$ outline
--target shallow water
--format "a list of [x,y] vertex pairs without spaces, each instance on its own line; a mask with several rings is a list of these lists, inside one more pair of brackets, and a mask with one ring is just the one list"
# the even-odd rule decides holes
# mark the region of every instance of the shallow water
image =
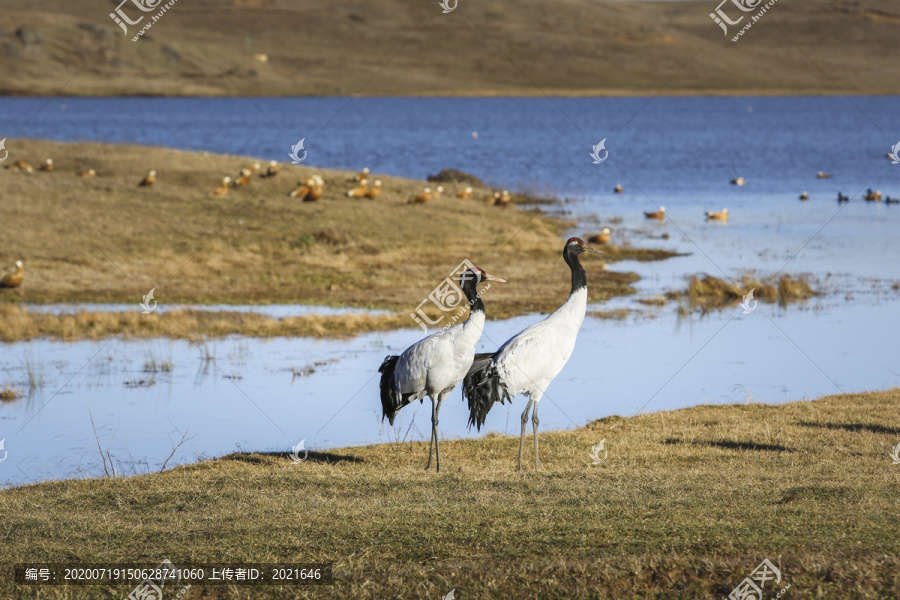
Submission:
[[[259,339],[232,338],[209,343],[210,362],[189,342],[178,340],[83,342],[65,343],[42,340],[5,345],[0,351],[7,376],[14,381],[27,381],[26,362],[44,384],[31,395],[0,406],[0,427],[8,456],[0,466],[0,479],[13,485],[42,479],[102,474],[95,434],[114,460],[117,472],[129,474],[158,470],[185,432],[189,438],[169,461],[169,466],[236,450],[286,451],[303,439],[307,450],[403,439],[427,440],[431,406],[415,404],[405,408],[392,429],[380,421],[377,368],[386,354],[400,351],[420,336],[416,330],[361,335],[353,340]],[[866,303],[824,298],[785,310],[762,303],[749,315],[736,308],[678,320],[672,307],[619,320],[587,319],[571,361],[547,391],[540,410],[542,430],[573,427],[610,414],[629,415],[706,403],[777,402],[900,385],[895,342],[900,332],[896,319],[887,320],[873,332],[870,313],[897,314],[900,298],[886,297]],[[457,389],[444,404],[439,425],[444,439],[477,435],[466,427],[467,413]],[[490,350],[538,317],[528,316],[488,324],[479,349]],[[483,430],[515,434],[524,399],[518,398],[514,406],[495,406]],[[171,372],[150,374],[143,371],[146,361],[171,361]],[[126,387],[152,376],[156,382],[150,386]],[[293,376],[292,369],[314,368],[310,375]],[[452,453],[445,453],[446,464],[452,464]]]
[[[684,288],[689,274],[704,273],[735,279],[750,270],[761,280],[782,273],[807,274],[822,296],[785,308],[761,303],[749,315],[734,307],[680,319],[673,303],[655,310],[620,298],[592,309],[629,308],[640,311],[623,320],[587,319],[571,362],[548,390],[540,409],[542,430],[572,427],[603,417],[721,402],[778,402],[900,385],[898,340],[900,207],[861,201],[858,193],[869,186],[900,197],[900,167],[885,159],[900,128],[896,97],[738,98],[417,99],[256,99],[268,118],[243,99],[53,99],[0,99],[0,137],[15,136],[131,142],[284,159],[291,144],[306,136],[310,163],[421,177],[447,167],[461,168],[493,181],[556,190],[565,202],[550,209],[579,220],[576,235],[610,225],[614,243],[670,248],[688,255],[660,262],[615,264],[611,268],[639,272],[638,297]],[[394,429],[381,424],[376,370],[385,354],[399,352],[422,335],[417,329],[335,340],[232,338],[209,343],[210,361],[187,341],[25,342],[0,346],[0,379],[29,390],[29,370],[42,382],[23,399],[0,404],[0,431],[8,456],[0,465],[0,480],[12,483],[103,473],[94,431],[124,474],[159,469],[185,430],[189,438],[167,465],[238,450],[286,450],[301,440],[311,449],[403,439],[428,440],[430,405],[405,407]],[[458,389],[441,410],[443,437],[470,436]],[[491,350],[539,316],[489,323],[479,349]],[[497,406],[489,416],[486,429],[515,434],[523,399],[513,407]],[[317,307],[229,307],[278,317],[324,311]],[[587,152],[604,136],[611,156],[600,165],[592,165]],[[706,223],[704,211],[730,208],[729,224]],[[666,205],[666,222],[645,221],[642,212]],[[148,361],[171,361],[171,372],[144,373]],[[842,208],[835,201],[838,190],[854,197]],[[736,175],[748,179],[745,188],[727,184]],[[796,199],[802,189],[811,194],[808,203]],[[816,179],[819,170],[833,173],[832,179]],[[45,309],[63,313],[73,308],[56,305]],[[611,193],[616,183],[624,185],[625,194]],[[447,273],[434,273],[436,285]]]
[[[609,195],[617,182],[643,200],[635,186],[670,208],[687,199],[709,200],[711,209],[725,201],[759,194],[770,209],[808,189],[812,201],[831,201],[839,190],[851,195],[870,186],[900,196],[900,167],[885,159],[900,131],[897,96],[768,97],[480,98],[254,98],[252,102],[244,98],[53,98],[0,98],[0,138],[10,136],[6,146],[14,157],[16,137],[133,143],[288,161],[290,147],[304,137],[308,165],[354,169],[367,165],[375,172],[421,178],[451,166],[510,187],[521,184],[561,191],[561,195]],[[610,157],[600,165],[592,165],[588,153],[603,138]],[[746,188],[730,187],[727,182],[738,175],[748,179]],[[818,170],[833,174],[833,179],[816,180]]]

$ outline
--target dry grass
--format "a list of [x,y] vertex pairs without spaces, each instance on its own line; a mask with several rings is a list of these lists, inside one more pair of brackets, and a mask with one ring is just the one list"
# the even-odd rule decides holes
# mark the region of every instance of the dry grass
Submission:
[[[0,491],[5,561],[156,563],[168,556],[174,562],[334,562],[335,586],[315,589],[196,587],[188,598],[440,598],[455,587],[457,598],[600,598],[721,599],[766,557],[779,566],[795,600],[819,598],[892,598],[900,595],[900,527],[896,518],[900,471],[887,454],[900,437],[896,408],[900,389],[777,405],[704,406],[624,418],[611,416],[574,431],[545,432],[541,437],[542,472],[515,473],[518,439],[492,434],[482,439],[445,441],[442,447],[443,473],[424,472],[426,443],[397,443],[313,453],[299,466],[281,453],[236,454],[159,474],[123,479],[52,482]],[[12,588],[5,578],[0,593],[5,598],[81,599],[98,597],[102,588]],[[592,467],[590,448],[604,438],[609,458]],[[102,596],[123,597],[131,587],[120,586]]]
[[[550,0],[525,3],[509,0],[461,3],[452,14],[442,15],[437,4],[394,0],[350,0],[346,2],[273,0],[179,2],[137,43],[123,34],[107,15],[115,6],[98,11],[96,0],[7,0],[0,16],[0,92],[7,94],[40,94],[109,95],[299,95],[566,94],[829,93],[897,93],[900,89],[900,69],[886,48],[893,46],[900,15],[895,0],[811,0],[779,3],[735,45],[709,18],[710,2],[623,2],[612,0]],[[13,33],[25,26],[43,39],[28,46]],[[124,9],[133,19],[142,13],[130,5]],[[266,53],[266,64],[254,59],[256,53]]]
[[734,305],[742,301],[745,295],[754,289],[754,299],[767,302],[777,302],[783,306],[795,301],[804,300],[817,295],[805,277],[795,277],[785,274],[778,281],[777,285],[767,282],[762,282],[750,275],[743,275],[738,285],[709,275],[691,277],[687,291],[669,293],[670,298],[686,297],[692,306],[706,308],[718,308]]
[[[381,308],[410,313],[465,257],[511,283],[494,287],[485,298],[490,316],[499,317],[555,309],[568,293],[569,272],[561,259],[562,233],[569,224],[537,211],[487,206],[480,201],[445,198],[422,205],[407,205],[407,199],[425,183],[379,174],[385,190],[376,201],[346,199],[350,173],[286,165],[278,176],[268,179],[254,177],[248,189],[235,189],[221,199],[206,196],[226,174],[234,175],[254,159],[182,152],[155,148],[8,140],[11,159],[38,164],[52,156],[56,171],[28,175],[0,168],[5,227],[0,228],[0,265],[25,259],[25,280],[20,288],[0,292],[0,302],[120,302],[137,304],[152,287],[157,302],[250,304],[293,303]],[[592,302],[632,292],[636,274],[607,271],[602,260],[586,259]],[[130,319],[134,326],[153,322],[128,316],[33,317],[47,330],[61,330],[66,340],[78,335],[74,329],[117,331],[116,320]],[[349,332],[371,330],[374,324],[363,318],[341,318],[284,324],[285,332],[304,329]],[[295,183],[316,171],[326,179],[325,196],[317,203],[301,203],[286,196]],[[632,248],[627,255],[609,255],[606,260],[667,258],[672,253]],[[157,184],[146,189],[136,186],[149,167],[159,171]],[[277,326],[246,316],[247,322],[269,332]],[[11,340],[14,325],[0,321],[0,335]],[[97,170],[96,178],[80,179],[73,174],[88,168]],[[225,315],[222,327],[228,330],[242,318]]]
[[[45,337],[69,341],[84,339],[100,340],[117,334],[127,338],[152,338],[157,337],[194,339],[217,338],[233,335],[260,337],[295,336],[312,337],[346,337],[370,331],[384,331],[418,326],[407,314],[377,315],[311,315],[278,319],[253,313],[239,312],[217,312],[198,310],[183,310],[151,314],[111,312],[83,312],[59,315],[30,312],[16,306],[0,306],[0,341],[9,342]],[[166,363],[148,362],[148,372],[165,371]]]
[[18,388],[7,382],[0,390],[0,401],[11,401],[19,399],[23,396],[22,390]]

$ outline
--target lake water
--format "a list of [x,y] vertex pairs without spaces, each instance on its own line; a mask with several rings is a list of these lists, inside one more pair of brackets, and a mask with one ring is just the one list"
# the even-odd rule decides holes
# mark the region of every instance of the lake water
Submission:
[[[749,315],[736,308],[680,318],[673,304],[655,310],[621,298],[593,309],[624,307],[641,310],[624,320],[587,319],[571,362],[548,390],[541,408],[542,429],[573,427],[601,417],[711,403],[754,401],[777,402],[900,385],[898,353],[900,206],[863,202],[858,194],[870,187],[900,197],[900,167],[884,157],[900,135],[897,97],[811,98],[760,98],[296,99],[0,99],[0,134],[13,149],[16,137],[139,143],[284,160],[290,146],[305,136],[309,164],[421,177],[453,166],[492,182],[558,192],[564,203],[552,209],[579,221],[575,234],[612,226],[614,242],[670,248],[690,255],[653,263],[619,263],[611,268],[639,272],[639,298],[685,287],[685,276],[703,272],[730,279],[752,270],[762,279],[783,272],[808,275],[824,295],[784,309],[762,303]],[[302,440],[312,449],[402,439],[428,439],[430,405],[406,407],[394,431],[380,424],[376,370],[385,354],[399,352],[421,334],[411,330],[360,336],[351,341],[295,339],[258,340],[235,338],[209,343],[210,360],[188,342],[163,340],[60,343],[42,340],[0,346],[0,378],[29,390],[29,370],[40,383],[25,398],[0,405],[0,436],[9,455],[0,465],[0,481],[12,483],[102,473],[95,432],[125,474],[159,469],[185,430],[191,439],[179,448],[168,465],[236,450],[285,450]],[[467,436],[466,415],[457,390],[442,410],[441,431],[445,437]],[[491,350],[539,316],[489,323],[479,350]],[[524,402],[520,398],[512,409],[497,407],[489,416],[486,429],[513,433]],[[704,211],[729,207],[729,224],[705,223]],[[594,166],[587,153],[605,137],[608,160]],[[641,213],[665,205],[669,216],[665,223],[647,222]],[[145,362],[171,361],[171,372],[145,373]],[[835,200],[838,190],[853,198],[841,208]],[[744,188],[727,184],[738,175],[748,180]],[[293,314],[293,307],[274,307],[275,315]],[[796,199],[803,189],[811,196],[807,203]],[[816,179],[819,170],[833,174],[831,179]],[[621,195],[611,193],[617,183],[626,189]]]

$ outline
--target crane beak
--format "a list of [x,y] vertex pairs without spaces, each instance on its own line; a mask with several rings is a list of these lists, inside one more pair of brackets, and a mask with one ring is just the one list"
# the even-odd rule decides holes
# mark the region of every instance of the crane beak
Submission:
[[483,280],[492,281],[494,281],[506,283],[507,281],[498,277],[493,276],[485,272],[483,272]]
[[586,244],[582,244],[582,249],[586,252],[594,253],[599,254],[605,254],[604,252],[594,247],[590,246]]

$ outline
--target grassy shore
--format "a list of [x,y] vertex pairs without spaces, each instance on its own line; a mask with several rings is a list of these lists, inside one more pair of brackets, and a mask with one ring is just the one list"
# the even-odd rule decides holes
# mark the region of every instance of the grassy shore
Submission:
[[[569,275],[560,255],[567,223],[535,209],[488,206],[480,200],[491,190],[476,187],[473,200],[455,199],[458,184],[447,184],[444,196],[421,206],[407,204],[428,183],[373,173],[370,179],[381,178],[384,191],[376,200],[346,198],[352,173],[288,165],[274,178],[253,177],[247,188],[231,189],[225,197],[209,197],[225,175],[233,176],[256,159],[141,147],[9,140],[10,157],[6,166],[23,159],[36,166],[49,157],[55,161],[55,171],[26,173],[0,168],[4,227],[0,228],[0,265],[25,260],[25,281],[19,289],[0,291],[0,330],[5,341],[51,334],[69,339],[123,333],[131,335],[218,335],[212,317],[199,315],[133,315],[101,314],[70,316],[32,315],[8,307],[17,303],[94,302],[137,303],[152,289],[160,304],[254,304],[291,303],[387,309],[407,315],[465,258],[511,283],[492,287],[485,298],[492,319],[555,309],[566,297]],[[221,334],[286,335],[325,331],[346,334],[415,324],[412,319],[318,318],[305,322],[270,319],[220,314]],[[612,246],[602,260],[586,260],[592,302],[631,293],[636,274],[606,270],[606,262],[621,260],[659,260],[673,255],[668,251]],[[325,194],[317,203],[301,203],[287,193],[314,172],[324,176]],[[156,185],[137,187],[148,169],[158,170]],[[97,177],[79,178],[75,174],[94,168]]]
[[108,16],[118,4],[99,10],[94,0],[8,0],[0,17],[0,93],[23,95],[355,95],[502,95],[809,94],[900,93],[900,68],[886,48],[893,46],[900,14],[895,0],[811,0],[776,3],[736,44],[730,40],[757,10],[745,14],[730,4],[723,9],[730,19],[744,18],[725,35],[709,16],[717,2],[638,2],[611,0],[563,0],[460,2],[450,14],[442,14],[438,1],[427,3],[400,0],[350,0],[338,4],[324,0],[250,0],[177,2],[135,43],[131,39],[156,11],[144,14],[130,4],[122,9],[132,19],[145,18],[125,34]]
[[[0,491],[4,561],[156,563],[167,557],[175,563],[315,561],[334,563],[335,586],[294,591],[282,588],[194,588],[188,598],[441,598],[455,587],[457,598],[621,598],[718,599],[728,595],[765,557],[781,569],[783,580],[765,596],[790,583],[788,598],[892,598],[900,594],[897,506],[900,489],[900,466],[893,465],[888,451],[900,440],[900,426],[896,414],[900,390],[835,396],[774,406],[761,404],[708,406],[599,420],[577,430],[546,432],[541,437],[542,471],[514,472],[518,439],[493,433],[481,439],[449,440],[442,445],[443,473],[423,472],[426,443],[394,443],[313,453],[301,465],[278,453],[235,454],[157,474],[132,478],[51,482]],[[88,598],[124,596],[125,588],[15,589],[4,579],[3,598]],[[607,460],[594,466],[588,452],[605,439]]]

